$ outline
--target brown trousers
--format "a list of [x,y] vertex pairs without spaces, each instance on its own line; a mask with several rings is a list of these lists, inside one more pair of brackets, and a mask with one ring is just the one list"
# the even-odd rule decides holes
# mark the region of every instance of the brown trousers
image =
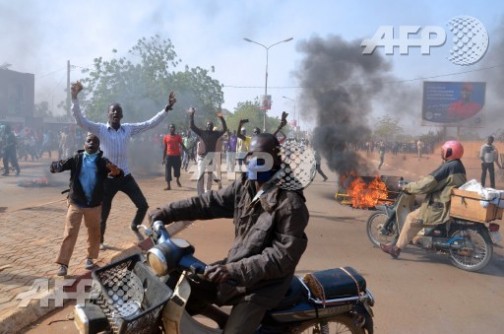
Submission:
[[81,208],[73,204],[69,204],[65,222],[65,228],[63,240],[56,263],[68,266],[77,240],[82,219],[83,218],[88,231],[88,237],[87,242],[88,246],[87,251],[87,258],[96,259],[99,253],[100,237],[100,220],[102,208],[101,206],[90,208]]
[[418,224],[418,219],[420,215],[420,207],[408,214],[405,220],[404,224],[397,241],[396,246],[402,250],[406,247],[409,243],[425,226],[419,222]]

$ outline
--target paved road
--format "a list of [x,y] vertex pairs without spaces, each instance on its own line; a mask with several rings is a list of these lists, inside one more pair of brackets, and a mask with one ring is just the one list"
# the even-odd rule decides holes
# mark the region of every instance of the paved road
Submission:
[[[504,322],[500,313],[504,306],[504,294],[502,290],[504,273],[504,250],[498,246],[495,250],[495,255],[489,266],[481,273],[468,273],[453,267],[447,258],[412,248],[402,252],[400,260],[394,260],[371,245],[366,236],[364,223],[371,211],[353,209],[335,202],[336,175],[329,173],[329,182],[322,182],[318,178],[305,192],[311,215],[308,229],[309,245],[298,267],[298,274],[317,270],[349,265],[360,271],[365,277],[376,298],[375,313],[375,332],[381,333],[501,333]],[[53,277],[55,269],[52,263],[61,238],[63,218],[65,210],[63,203],[54,203],[34,208],[7,212],[1,215],[0,227],[2,232],[0,242],[1,266],[5,263],[13,266],[0,272],[0,296],[9,295],[26,290],[33,280],[40,277]],[[181,237],[188,239],[196,248],[196,255],[205,261],[213,261],[224,256],[232,240],[232,228],[228,219],[208,222],[198,222],[180,233]],[[131,246],[132,236],[127,229],[132,214],[129,200],[120,196],[115,200],[111,215],[110,242],[121,249]],[[140,180],[140,184],[152,206],[194,194],[194,184],[184,178],[183,183],[190,186],[167,193],[161,190],[164,184],[161,177]],[[49,320],[63,320],[71,311],[71,307],[55,313],[48,319],[41,319],[29,328],[25,329],[25,333],[75,333],[72,323],[66,320],[49,325]],[[83,273],[82,267],[83,260],[78,255],[84,248],[83,239],[79,239],[79,245],[71,265],[75,274]],[[384,173],[394,173],[396,165],[390,164],[385,166]],[[103,252],[102,264],[112,256],[112,251]],[[15,304],[4,301],[3,305],[16,308]],[[416,169],[403,166],[409,173]],[[59,195],[49,199],[59,199]]]

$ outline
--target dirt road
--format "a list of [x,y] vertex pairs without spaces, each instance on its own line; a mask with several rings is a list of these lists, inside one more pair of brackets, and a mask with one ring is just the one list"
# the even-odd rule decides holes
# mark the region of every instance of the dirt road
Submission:
[[[496,245],[494,257],[488,267],[480,273],[469,273],[453,267],[447,258],[411,247],[405,250],[397,261],[371,245],[366,236],[365,221],[372,211],[354,209],[337,203],[334,199],[336,188],[336,174],[328,173],[329,181],[323,183],[319,176],[305,192],[311,216],[307,231],[309,246],[297,269],[298,274],[341,266],[352,266],[363,274],[376,299],[375,312],[375,333],[399,333],[502,333],[503,319],[500,313],[504,308],[504,293],[502,289],[504,274],[504,252],[502,247]],[[196,248],[196,256],[205,261],[212,261],[224,257],[232,239],[232,228],[228,220],[217,220],[210,222],[199,222],[180,233],[180,237],[188,239]],[[439,164],[438,154],[419,160],[411,156],[397,160],[387,159],[382,173],[392,175],[411,174],[411,178],[430,172],[435,165]],[[56,313],[27,329],[24,333],[77,333],[69,320],[48,325],[51,320],[63,320],[72,311],[69,307]],[[151,180],[140,180],[141,186],[147,194],[150,188],[163,185],[162,178]],[[469,165],[469,178],[477,178],[478,168]]]

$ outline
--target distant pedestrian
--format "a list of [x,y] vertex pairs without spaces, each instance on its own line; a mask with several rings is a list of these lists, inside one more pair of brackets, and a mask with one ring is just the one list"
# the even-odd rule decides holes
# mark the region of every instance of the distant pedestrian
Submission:
[[386,149],[385,143],[382,140],[379,144],[378,151],[379,149],[379,157],[380,161],[378,166],[378,170],[380,170],[384,162],[384,160]]
[[84,150],[80,150],[72,157],[65,160],[55,161],[50,164],[50,173],[57,173],[70,170],[70,187],[68,197],[68,208],[65,223],[64,236],[56,262],[59,266],[58,277],[67,275],[68,267],[78,236],[83,217],[88,233],[87,246],[87,256],[85,264],[85,269],[92,269],[94,265],[93,259],[98,257],[100,242],[100,221],[105,180],[109,177],[120,177],[124,172],[101,155],[104,153],[99,150],[100,142],[97,136],[88,133],[84,145]]
[[5,176],[9,175],[9,163],[16,171],[16,176],[20,174],[20,169],[17,157],[17,139],[14,133],[11,129],[10,125],[6,124],[4,128],[2,142],[2,148],[3,152],[2,152],[4,171],[2,175]]
[[[222,158],[224,151],[224,142],[228,140],[225,139],[227,132],[227,131],[217,140],[216,145],[216,151],[213,159],[215,176],[214,180],[217,184],[219,190],[223,188],[222,183]],[[216,131],[219,129],[216,127],[214,127],[214,131]]]
[[238,138],[236,134],[236,130],[233,130],[233,132],[229,134],[226,162],[227,162],[227,172],[234,172],[236,163],[236,152],[237,142]]
[[393,146],[392,147],[392,153],[393,155],[397,155],[399,151],[399,144],[398,142],[394,142]]
[[[198,179],[197,184],[197,189],[198,195],[200,195],[211,190],[212,183],[211,181],[211,177],[215,169],[215,165],[214,158],[218,139],[227,131],[227,126],[223,115],[220,111],[216,114],[222,123],[223,129],[221,130],[214,130],[214,126],[213,122],[209,121],[207,123],[206,129],[200,129],[195,125],[194,120],[195,109],[191,107],[188,112],[190,117],[190,129],[200,138],[197,148]],[[207,180],[206,188],[204,182],[205,174],[210,174],[209,179],[209,183]],[[216,182],[217,178],[215,178]]]
[[79,82],[72,84],[71,88],[72,102],[72,111],[78,125],[90,132],[94,133],[100,138],[104,155],[120,168],[124,171],[125,176],[121,178],[105,180],[104,195],[101,220],[100,224],[101,232],[101,244],[100,248],[105,249],[104,238],[108,217],[110,213],[112,201],[116,194],[120,191],[126,194],[136,206],[137,210],[130,226],[138,241],[144,240],[143,235],[138,231],[138,227],[143,221],[148,209],[148,203],[136,181],[130,172],[128,165],[129,147],[132,137],[153,128],[161,123],[176,102],[173,91],[169,95],[168,102],[166,106],[150,119],[143,122],[120,124],[123,117],[123,110],[119,103],[110,104],[108,111],[108,123],[98,123],[90,121],[82,114],[77,96],[83,87]]
[[238,127],[237,136],[238,138],[236,148],[236,159],[238,162],[240,172],[243,172],[242,167],[244,164],[244,160],[247,154],[252,137],[247,135],[247,129],[242,126],[250,121],[247,119],[240,119]]
[[323,177],[323,180],[324,182],[327,181],[328,178],[327,177],[324,173],[321,168],[321,157],[318,151],[319,150],[315,150],[314,156],[315,154],[316,169],[319,174]]
[[417,152],[417,156],[419,159],[422,158],[424,147],[425,145],[423,141],[419,139],[416,143]]
[[181,158],[182,150],[180,149],[187,150],[183,143],[182,137],[178,134],[176,134],[176,128],[174,124],[169,124],[169,134],[164,136],[163,141],[164,145],[163,156],[163,163],[165,166],[165,172],[166,188],[163,190],[171,190],[172,171],[173,169],[173,174],[176,179],[177,186],[181,187],[180,179],[181,162]]
[[182,169],[187,172],[188,170],[189,163],[191,160],[195,162],[196,162],[195,155],[196,148],[197,138],[190,133],[192,133],[189,129],[183,137],[183,143],[186,149],[185,149],[183,153],[182,164]]
[[481,175],[481,184],[484,188],[485,186],[487,170],[490,178],[490,186],[495,189],[495,176],[494,163],[496,163],[498,167],[502,169],[502,167],[499,161],[499,156],[498,151],[494,144],[493,145],[494,139],[493,135],[487,138],[487,143],[481,146],[480,151],[480,158],[482,162],[481,165],[482,170]]

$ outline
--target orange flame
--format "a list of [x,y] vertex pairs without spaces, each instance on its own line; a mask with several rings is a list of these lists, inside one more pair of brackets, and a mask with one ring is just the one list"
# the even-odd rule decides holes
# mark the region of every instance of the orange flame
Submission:
[[361,177],[356,177],[350,184],[347,189],[347,194],[351,197],[352,201],[352,206],[356,208],[368,208],[373,207],[382,202],[380,201],[388,199],[388,191],[385,183],[377,176],[377,177],[368,184],[367,185]]

